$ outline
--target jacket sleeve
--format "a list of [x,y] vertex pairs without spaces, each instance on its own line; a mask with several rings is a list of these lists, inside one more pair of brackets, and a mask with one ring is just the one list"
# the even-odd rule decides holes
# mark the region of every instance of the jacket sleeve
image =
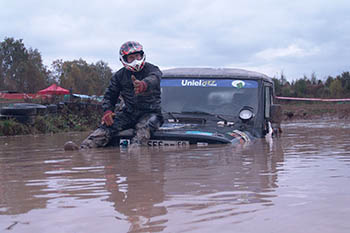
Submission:
[[149,64],[149,71],[147,75],[143,80],[144,81],[147,83],[147,88],[148,90],[155,89],[159,89],[160,85],[160,81],[162,76],[162,73],[158,67],[153,65]]
[[114,74],[110,81],[110,83],[105,92],[103,100],[102,107],[104,111],[111,110],[112,112],[115,110],[115,106],[118,100],[120,93],[121,88],[120,83],[118,77],[120,74],[117,72],[118,73]]

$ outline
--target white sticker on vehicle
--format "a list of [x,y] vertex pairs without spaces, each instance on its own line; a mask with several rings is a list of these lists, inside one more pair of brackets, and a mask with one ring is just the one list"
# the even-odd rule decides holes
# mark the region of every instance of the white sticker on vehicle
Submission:
[[148,140],[147,143],[147,145],[151,147],[166,146],[179,146],[177,147],[187,146],[189,145],[189,141],[178,141],[162,140]]
[[236,80],[232,82],[232,86],[236,88],[243,88],[245,86],[245,82],[241,80]]

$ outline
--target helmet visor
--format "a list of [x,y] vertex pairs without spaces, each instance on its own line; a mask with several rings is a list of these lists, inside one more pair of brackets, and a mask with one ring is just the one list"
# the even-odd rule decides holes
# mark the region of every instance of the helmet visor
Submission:
[[123,56],[123,60],[128,63],[131,63],[136,60],[142,60],[143,58],[143,52],[137,52],[135,53],[134,53],[126,55]]

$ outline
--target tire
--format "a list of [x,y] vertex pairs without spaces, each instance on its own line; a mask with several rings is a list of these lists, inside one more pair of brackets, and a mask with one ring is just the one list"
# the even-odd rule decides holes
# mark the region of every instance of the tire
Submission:
[[5,115],[15,115],[28,116],[32,116],[37,114],[37,110],[35,107],[27,106],[15,106],[11,107],[3,107],[0,112],[0,114]]
[[31,107],[36,108],[37,112],[36,114],[39,115],[43,116],[47,114],[47,107],[45,105],[30,103],[18,103],[14,104],[14,106],[19,107]]
[[37,114],[41,116],[42,116],[46,115],[48,111],[46,106],[42,106],[44,107],[38,107],[37,110]]
[[57,105],[55,104],[51,104],[47,106],[47,109],[48,113],[57,113]]

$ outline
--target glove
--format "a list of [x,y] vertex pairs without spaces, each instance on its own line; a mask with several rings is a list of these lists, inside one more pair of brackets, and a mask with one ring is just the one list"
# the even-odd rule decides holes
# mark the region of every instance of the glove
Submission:
[[146,82],[141,80],[141,81],[136,79],[134,75],[131,75],[131,78],[134,85],[134,90],[135,94],[139,94],[146,91],[147,89],[147,84]]
[[115,116],[115,112],[114,114],[111,110],[107,110],[104,114],[102,118],[102,120],[101,124],[107,124],[105,125],[110,126],[112,125],[114,121],[113,117]]

